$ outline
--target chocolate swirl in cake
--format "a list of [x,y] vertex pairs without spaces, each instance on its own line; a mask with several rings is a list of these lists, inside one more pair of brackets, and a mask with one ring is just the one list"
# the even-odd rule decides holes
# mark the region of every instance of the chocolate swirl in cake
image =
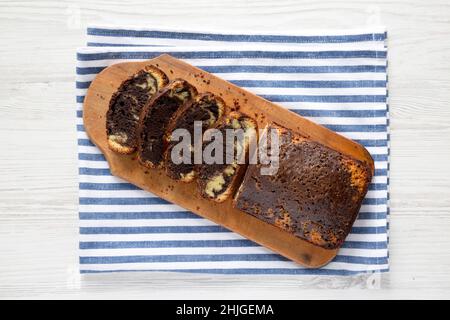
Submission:
[[111,149],[122,154],[129,154],[135,151],[137,144],[137,128],[141,111],[144,106],[163,86],[167,85],[168,81],[166,74],[159,69],[153,66],[147,66],[122,83],[119,88],[113,95],[110,101],[108,111],[106,117],[106,127],[108,144]]
[[139,130],[138,159],[142,165],[150,168],[159,167],[162,163],[167,139],[165,136],[168,124],[174,115],[183,104],[194,98],[197,94],[197,90],[185,80],[179,79],[175,79],[154,97],[144,108],[141,115]]
[[[255,138],[256,132],[256,125],[255,121],[238,112],[232,112],[221,121],[215,128],[222,133],[223,141],[223,163],[216,163],[210,164],[204,163],[198,166],[198,184],[201,195],[205,198],[213,200],[217,202],[223,202],[232,194],[237,187],[240,180],[247,166],[247,162],[248,149],[250,141]],[[232,161],[227,164],[226,157],[226,140],[227,131],[232,130],[239,130],[243,131],[244,135],[242,140],[234,139]],[[243,154],[246,163],[239,163],[239,155]],[[204,141],[203,148],[208,145],[209,141]]]
[[[175,115],[168,127],[167,141],[168,145],[165,155],[165,163],[166,173],[173,179],[185,182],[189,182],[193,180],[195,176],[194,151],[194,122],[201,122],[201,126],[202,132],[215,125],[217,121],[221,118],[225,110],[225,103],[221,98],[217,97],[211,93],[208,92],[197,96],[197,98],[185,104]],[[187,131],[191,140],[189,149],[190,163],[176,163],[172,162],[173,156],[181,161],[183,154],[172,154],[177,152],[173,148],[180,142],[171,140],[172,132],[178,129],[183,129]]]

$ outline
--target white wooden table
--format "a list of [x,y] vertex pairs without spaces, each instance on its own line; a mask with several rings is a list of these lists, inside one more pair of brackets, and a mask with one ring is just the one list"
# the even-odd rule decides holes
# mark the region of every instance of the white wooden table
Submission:
[[[0,135],[2,142],[0,160],[0,298],[298,298],[450,298],[450,1],[391,0],[379,3],[359,1],[242,0],[238,1],[126,1],[28,1],[0,0]],[[90,22],[146,24],[187,28],[255,29],[268,31],[309,28],[347,28],[379,23],[388,26],[389,46],[389,85],[391,120],[392,155],[391,172],[390,272],[375,280],[364,277],[246,276],[228,276],[154,273],[114,274],[80,277],[77,272],[77,171],[74,99],[75,48],[84,44],[84,27]]]

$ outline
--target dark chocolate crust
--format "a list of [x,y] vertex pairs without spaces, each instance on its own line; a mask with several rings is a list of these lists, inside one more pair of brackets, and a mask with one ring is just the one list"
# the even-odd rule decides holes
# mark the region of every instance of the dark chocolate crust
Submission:
[[[232,195],[239,185],[248,164],[248,145],[250,141],[246,140],[243,144],[246,163],[238,163],[236,148],[237,148],[237,141],[234,142],[234,158],[233,163],[225,163],[204,164],[196,166],[199,190],[202,197],[219,202],[225,201],[231,195]],[[223,140],[223,144],[225,147],[226,141],[226,135],[225,133],[227,129],[235,129],[254,130],[255,135],[257,127],[255,121],[241,113],[237,112],[233,112],[224,118],[215,128],[222,132]],[[226,148],[224,147],[223,152],[224,162],[226,157]],[[204,147],[210,142],[204,142]]]
[[138,158],[141,164],[147,167],[159,167],[162,163],[167,140],[166,133],[167,128],[174,114],[186,103],[197,95],[197,90],[190,84],[186,81],[181,79],[175,79],[155,96],[144,108],[141,113],[139,129]]
[[108,111],[106,117],[106,128],[109,147],[117,152],[124,153],[132,153],[135,149],[137,145],[137,128],[141,111],[144,106],[156,93],[160,88],[168,83],[168,79],[164,72],[153,66],[147,66],[122,83],[118,90],[114,93],[110,101]]
[[371,170],[366,164],[346,156],[334,150],[278,126],[270,126],[278,130],[281,143],[278,171],[273,175],[261,175],[261,164],[249,165],[243,182],[235,198],[234,205],[239,209],[291,233],[314,244],[327,249],[336,249],[343,243],[351,228],[356,218],[371,179]]
[[[221,117],[225,111],[225,102],[220,98],[211,93],[207,92],[200,95],[182,106],[176,113],[168,126],[167,132],[168,146],[165,155],[165,163],[166,173],[173,179],[188,182],[192,180],[195,176],[194,151],[194,125],[195,121],[202,121],[202,132],[214,126]],[[191,152],[190,153],[191,163],[187,163],[175,164],[172,160],[172,152],[173,148],[179,141],[171,141],[171,133],[177,129],[185,129],[190,135]]]

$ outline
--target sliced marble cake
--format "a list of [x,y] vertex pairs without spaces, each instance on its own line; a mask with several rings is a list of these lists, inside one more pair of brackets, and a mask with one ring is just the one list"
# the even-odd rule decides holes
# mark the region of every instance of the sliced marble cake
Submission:
[[[220,156],[221,162],[207,163],[203,158],[203,163],[198,166],[198,184],[201,195],[205,198],[218,202],[224,202],[235,191],[242,178],[248,163],[248,151],[250,142],[256,138],[256,131],[257,127],[255,121],[241,113],[237,112],[233,112],[224,117],[214,129],[217,129],[221,134],[223,148]],[[233,154],[228,153],[231,161],[227,161],[227,151],[226,144],[227,140],[226,135],[237,130],[242,130],[243,134],[240,139],[233,139],[232,150]],[[204,155],[208,154],[207,150],[213,139],[209,139],[205,137],[207,135],[205,132],[203,145]]]
[[119,153],[126,154],[132,153],[136,150],[137,144],[137,129],[141,112],[146,103],[163,87],[168,84],[168,79],[165,73],[159,69],[153,66],[146,66],[121,84],[119,88],[113,95],[110,101],[108,111],[106,115],[106,127],[108,144],[111,149]]
[[[168,175],[173,179],[185,182],[190,182],[195,178],[194,143],[194,124],[197,123],[202,132],[214,126],[224,113],[226,107],[224,101],[220,98],[211,93],[207,92],[200,95],[186,104],[176,113],[168,127],[167,134],[167,142],[168,146],[165,155],[165,168]],[[183,128],[188,135],[189,141],[180,141],[173,139],[172,133]],[[198,143],[201,148],[201,135]],[[179,144],[183,143],[182,148],[177,148]],[[189,153],[184,156],[183,152]],[[185,150],[188,145],[189,150]]]
[[181,107],[190,100],[195,98],[197,92],[196,88],[183,79],[175,79],[159,92],[144,108],[141,115],[140,120],[138,139],[138,158],[141,164],[149,168],[161,167],[163,162],[165,148],[167,145],[166,131],[172,118]]

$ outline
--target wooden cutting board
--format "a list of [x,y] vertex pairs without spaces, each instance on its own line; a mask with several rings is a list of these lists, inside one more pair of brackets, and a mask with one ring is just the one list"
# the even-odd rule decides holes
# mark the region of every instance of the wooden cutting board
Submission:
[[336,256],[338,250],[328,250],[311,244],[293,235],[234,208],[230,199],[222,203],[216,203],[202,198],[197,191],[195,181],[188,184],[172,180],[160,169],[148,169],[139,165],[135,155],[120,155],[110,150],[107,145],[106,128],[106,115],[110,98],[123,81],[147,65],[155,65],[166,73],[170,80],[177,78],[185,79],[196,87],[200,93],[208,91],[222,97],[230,109],[238,106],[240,111],[252,117],[257,121],[259,128],[264,128],[268,122],[275,122],[342,153],[368,163],[374,171],[374,163],[368,151],[362,146],[324,127],[310,121],[282,107],[257,96],[226,81],[166,54],[156,58],[141,62],[127,62],[113,65],[100,72],[91,84],[84,100],[83,120],[86,133],[103,153],[109,164],[112,174],[119,177],[168,201],[180,206],[231,230],[296,262],[306,267],[315,268],[325,265]]

